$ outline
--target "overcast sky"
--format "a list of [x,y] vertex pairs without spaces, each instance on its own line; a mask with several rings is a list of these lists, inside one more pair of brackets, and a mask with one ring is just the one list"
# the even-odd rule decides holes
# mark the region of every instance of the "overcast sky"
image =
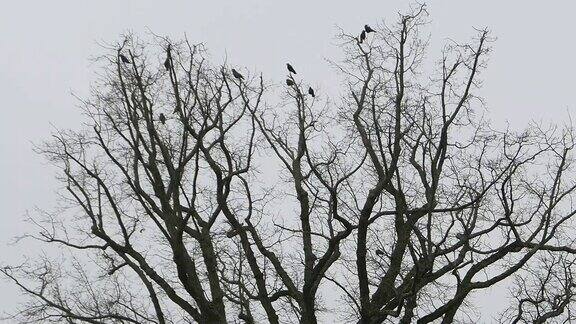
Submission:
[[[24,254],[33,255],[41,251],[28,243],[8,247],[10,239],[31,229],[23,221],[27,212],[34,213],[35,206],[48,209],[55,206],[55,171],[33,152],[32,145],[50,136],[53,127],[78,128],[81,117],[71,92],[85,97],[96,68],[89,59],[104,52],[98,43],[118,41],[121,33],[131,31],[143,36],[150,31],[177,39],[186,35],[193,42],[204,42],[217,64],[226,56],[231,64],[262,72],[267,79],[281,82],[285,73],[285,62],[290,61],[307,80],[321,89],[328,89],[334,85],[334,73],[323,59],[337,56],[334,38],[337,25],[350,32],[358,31],[365,23],[376,25],[383,21],[392,22],[398,11],[406,9],[409,2],[396,0],[359,1],[341,0],[322,1],[220,0],[199,1],[103,0],[93,1],[71,0],[2,1],[0,8],[0,168],[0,264],[15,262]],[[574,109],[574,87],[576,83],[576,36],[575,1],[505,1],[437,0],[428,2],[432,21],[432,43],[429,55],[435,58],[442,43],[448,38],[465,41],[474,33],[473,27],[488,27],[497,38],[487,72],[483,74],[485,85],[483,92],[490,117],[499,127],[508,122],[515,128],[522,128],[531,120],[564,122]],[[12,309],[17,300],[15,288],[0,280],[0,311]]]

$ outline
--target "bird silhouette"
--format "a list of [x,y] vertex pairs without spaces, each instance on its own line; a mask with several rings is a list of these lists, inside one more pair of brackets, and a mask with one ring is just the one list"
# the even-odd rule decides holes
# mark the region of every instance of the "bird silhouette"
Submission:
[[308,92],[308,94],[312,96],[313,97],[315,97],[315,93],[313,89],[314,88],[309,87]]
[[130,63],[130,61],[127,57],[122,54],[119,54],[119,56],[122,62],[128,64]]
[[241,233],[242,232],[247,230],[249,228],[246,226],[242,226],[239,228],[231,228],[226,234],[227,237],[230,238],[231,238]]
[[232,71],[233,76],[237,79],[241,80],[244,79],[243,75],[239,73],[239,72],[234,69],[230,70]]
[[372,29],[369,25],[365,25],[364,28],[365,32],[368,33],[374,32],[376,31]]
[[287,63],[286,65],[289,72],[295,74],[297,74],[293,67],[290,63]]
[[366,32],[363,30],[360,35],[360,43],[362,43],[366,38]]
[[286,79],[286,84],[289,86],[293,86],[295,83],[290,79]]
[[164,63],[164,67],[168,70],[172,69],[171,68],[170,58],[168,57],[167,57]]
[[238,315],[238,318],[242,320],[247,323],[254,322],[251,319],[251,317],[247,315],[242,312]]
[[237,235],[239,232],[238,230],[233,228],[234,229],[230,229],[226,234],[227,237],[230,238],[231,238]]
[[159,119],[162,124],[165,124],[166,122],[166,118],[164,114],[162,113],[159,114]]

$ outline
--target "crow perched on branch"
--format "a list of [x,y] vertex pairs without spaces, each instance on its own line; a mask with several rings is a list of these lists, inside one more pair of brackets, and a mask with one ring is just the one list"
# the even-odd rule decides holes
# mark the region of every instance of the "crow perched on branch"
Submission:
[[293,67],[290,63],[287,63],[286,65],[289,72],[295,74],[297,74]]
[[365,32],[368,33],[374,32],[376,31],[372,29],[369,25],[365,25],[364,28]]
[[166,49],[167,56],[165,61],[164,62],[164,67],[167,69],[165,70],[170,70],[172,66],[170,59],[171,48],[171,44],[168,44],[167,51]]
[[366,38],[366,32],[363,30],[360,35],[360,43],[362,43]]
[[286,79],[286,84],[289,86],[293,86],[295,83],[290,79]]
[[312,96],[313,97],[315,97],[315,93],[312,87],[309,87],[308,92],[308,94]]
[[159,114],[159,119],[162,124],[165,124],[166,122],[166,118],[164,114],[162,113]]
[[125,56],[123,54],[119,54],[119,56],[122,62],[127,64],[131,63],[129,59]]
[[230,238],[231,238],[237,235],[242,231],[244,231],[248,230],[247,226],[243,226],[240,228],[233,228],[229,230],[226,234],[227,237]]
[[239,72],[234,69],[231,70],[233,75],[236,79],[242,80],[244,79],[243,75],[239,73]]

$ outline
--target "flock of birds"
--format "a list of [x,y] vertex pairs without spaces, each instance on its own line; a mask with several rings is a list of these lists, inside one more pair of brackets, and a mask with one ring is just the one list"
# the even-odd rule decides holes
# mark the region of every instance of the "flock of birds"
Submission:
[[[359,43],[363,43],[367,36],[367,34],[377,32],[368,25],[364,25],[364,29],[360,32]],[[290,63],[286,63],[286,67],[290,74],[290,78],[286,78],[286,84],[291,87],[296,84],[291,76],[293,74],[297,74],[294,68]],[[234,77],[240,81],[244,79],[243,75],[233,68],[231,70]],[[312,87],[308,87],[308,94],[314,98],[315,97],[315,93]]]
[[[287,70],[290,74],[289,78],[286,79],[286,84],[291,87],[295,85],[292,74],[297,74],[294,68],[290,63],[286,63]],[[359,37],[359,43],[363,43],[369,33],[376,32],[369,25],[365,25]],[[231,70],[233,77],[237,79],[241,82],[245,77],[239,72],[233,68]],[[131,62],[124,54],[118,53],[119,57],[123,64],[130,64]],[[172,67],[169,55],[167,55],[166,59],[164,62],[164,67],[169,71]],[[162,124],[166,124],[166,118],[164,114],[160,112],[159,119]],[[308,93],[311,97],[315,98],[315,93],[312,87],[308,87]],[[167,50],[168,54],[169,54],[170,50],[170,45]]]
[[[243,75],[233,68],[231,70],[234,77],[240,81],[244,79]],[[294,68],[290,63],[286,63],[286,65],[287,69],[290,74],[290,75],[294,74],[298,74],[297,73]],[[289,86],[294,86],[295,84],[292,78],[287,78],[285,83]],[[307,93],[313,97],[315,97],[314,89],[310,86]]]

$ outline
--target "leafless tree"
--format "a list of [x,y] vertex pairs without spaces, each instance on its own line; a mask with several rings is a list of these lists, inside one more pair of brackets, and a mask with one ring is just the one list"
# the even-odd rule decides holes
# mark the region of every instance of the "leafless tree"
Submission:
[[427,38],[422,33],[429,17],[424,6],[419,6],[392,25],[384,25],[361,41],[357,33],[341,32],[338,39],[345,58],[331,63],[343,82],[341,98],[330,100],[317,89],[318,96],[309,95],[307,82],[292,73],[280,87],[241,69],[232,74],[230,65],[211,66],[203,46],[155,37],[152,45],[129,36],[99,59],[104,67],[89,99],[82,101],[88,127],[81,131],[59,131],[39,150],[61,170],[63,209],[32,218],[41,231],[31,237],[61,246],[67,252],[56,258],[47,256],[1,270],[31,298],[13,318],[22,322],[113,323],[316,323],[326,320],[356,323],[416,323],[465,321],[475,310],[471,299],[474,293],[500,284],[509,287],[515,302],[499,316],[504,321],[541,323],[549,319],[572,319],[574,244],[574,135],[571,126],[544,126],[536,123],[521,132],[494,130],[482,116],[483,102],[477,95],[492,40],[487,30],[479,30],[471,43],[447,42],[437,63],[426,63]]

